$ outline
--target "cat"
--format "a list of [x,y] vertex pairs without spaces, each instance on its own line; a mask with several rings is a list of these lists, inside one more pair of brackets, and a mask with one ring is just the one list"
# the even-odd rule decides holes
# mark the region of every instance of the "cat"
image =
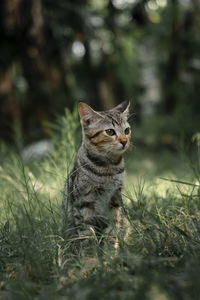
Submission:
[[122,207],[121,192],[123,185],[125,172],[123,155],[130,145],[131,129],[127,119],[130,102],[125,101],[110,110],[98,112],[94,110],[84,102],[79,102],[79,112],[82,128],[82,143],[77,154],[74,166],[65,183],[64,188],[62,209],[63,219],[63,232],[69,236],[77,237],[77,239],[86,239],[91,232],[100,239],[106,233],[111,233],[114,227],[119,228],[122,216]]

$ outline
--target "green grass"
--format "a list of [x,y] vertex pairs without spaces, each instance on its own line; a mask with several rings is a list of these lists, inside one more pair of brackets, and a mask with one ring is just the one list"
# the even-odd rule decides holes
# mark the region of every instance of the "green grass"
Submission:
[[127,157],[127,176],[124,197],[125,212],[130,223],[130,230],[128,240],[119,237],[120,246],[117,252],[107,247],[100,249],[97,244],[91,256],[86,258],[81,258],[70,251],[70,242],[61,237],[59,231],[60,211],[64,181],[72,165],[78,144],[75,138],[78,127],[77,115],[66,112],[66,116],[57,125],[51,126],[54,145],[54,151],[46,158],[39,161],[35,160],[25,164],[14,151],[9,151],[6,146],[1,145],[0,185],[0,299],[143,299],[161,300],[174,299],[199,299],[200,291],[199,281],[200,275],[200,222],[199,155],[198,150],[191,160],[181,154],[164,150],[158,152],[137,146],[132,149]]

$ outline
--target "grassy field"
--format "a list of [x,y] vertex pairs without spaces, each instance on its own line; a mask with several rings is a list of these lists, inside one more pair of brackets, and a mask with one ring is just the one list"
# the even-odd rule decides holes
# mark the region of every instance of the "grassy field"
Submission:
[[119,249],[115,252],[109,246],[100,250],[97,242],[91,257],[81,258],[70,251],[70,242],[61,237],[59,231],[60,210],[62,198],[63,183],[71,167],[78,144],[74,138],[78,125],[76,114],[71,115],[67,112],[69,122],[64,117],[56,126],[51,126],[54,149],[49,156],[41,160],[36,159],[24,164],[16,152],[1,144],[0,172],[0,299],[105,299],[146,299],[159,300],[178,299],[183,300],[194,299],[200,299],[200,287],[199,283],[200,273],[200,191],[199,187],[200,173],[199,154],[198,149],[191,155],[187,155],[182,152],[173,152],[165,149],[159,150],[144,145],[140,146],[136,139],[133,147],[126,158],[127,170],[127,177],[123,196],[126,215],[130,223],[130,231],[128,239],[124,241],[123,236],[119,236]]

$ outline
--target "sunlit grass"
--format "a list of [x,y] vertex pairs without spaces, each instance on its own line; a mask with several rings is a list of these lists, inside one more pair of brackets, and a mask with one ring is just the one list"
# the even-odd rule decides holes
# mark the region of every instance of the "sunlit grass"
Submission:
[[124,212],[129,222],[129,231],[128,238],[124,238],[123,234],[119,234],[119,250],[114,250],[108,243],[103,249],[95,239],[91,240],[93,247],[92,255],[85,257],[80,257],[78,252],[71,251],[71,241],[63,238],[60,232],[60,214],[64,181],[72,167],[77,148],[80,143],[80,136],[76,112],[72,115],[66,110],[66,116],[56,125],[51,126],[54,149],[47,157],[40,160],[37,159],[24,163],[19,155],[2,145],[1,152],[0,179],[0,287],[2,299],[143,299],[151,299],[156,300],[165,299],[198,299],[199,295],[200,257],[200,239],[199,164],[198,159],[193,160],[194,164],[176,152],[164,151],[150,151],[139,146],[128,154],[126,159],[127,165],[127,175],[125,187],[123,192],[124,206]]

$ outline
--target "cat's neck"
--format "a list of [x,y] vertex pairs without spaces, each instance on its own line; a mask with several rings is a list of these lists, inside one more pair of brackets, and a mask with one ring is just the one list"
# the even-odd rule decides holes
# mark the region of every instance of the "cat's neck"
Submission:
[[81,148],[81,152],[88,157],[89,160],[93,162],[102,166],[116,165],[116,166],[124,162],[123,158],[121,154],[118,155],[111,152],[107,153],[104,152],[102,153],[97,152],[91,148],[92,147],[83,143],[82,142]]

